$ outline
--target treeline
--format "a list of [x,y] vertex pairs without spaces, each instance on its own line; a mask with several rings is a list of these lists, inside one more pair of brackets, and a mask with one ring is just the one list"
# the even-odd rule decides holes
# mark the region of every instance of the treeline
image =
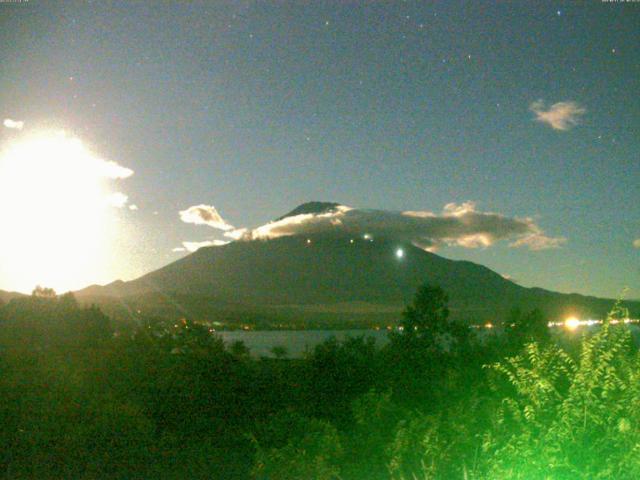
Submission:
[[[79,307],[71,295],[56,296],[51,290],[37,289],[31,297],[14,300],[0,308],[0,476],[9,479],[98,479],[356,479],[634,479],[640,477],[640,358],[627,326],[606,324],[597,331],[552,338],[540,312],[514,312],[504,325],[504,333],[481,335],[449,319],[447,295],[437,287],[424,286],[404,312],[401,332],[391,334],[390,342],[381,349],[365,337],[326,341],[302,359],[254,358],[241,342],[228,347],[205,326],[185,321],[173,323],[150,318],[131,331],[119,331],[99,309]],[[626,315],[618,309],[611,317]]]

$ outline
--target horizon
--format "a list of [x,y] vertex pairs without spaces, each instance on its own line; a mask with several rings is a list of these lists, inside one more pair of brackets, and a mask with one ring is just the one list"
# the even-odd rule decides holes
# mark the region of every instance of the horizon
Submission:
[[[38,284],[63,291],[137,278],[176,260],[203,245],[321,230],[338,220],[348,231],[364,234],[372,229],[450,259],[473,261],[523,286],[607,298],[618,298],[628,286],[627,298],[640,299],[640,213],[636,183],[640,175],[640,99],[634,95],[640,70],[640,13],[633,4],[596,3],[580,5],[563,3],[491,5],[462,4],[428,5],[418,2],[379,4],[259,4],[233,2],[174,5],[19,2],[0,4],[0,38],[3,44],[0,101],[0,211],[6,223],[0,245],[0,289],[28,293]],[[290,210],[313,199],[349,206],[352,210],[305,218],[299,225],[268,224]]]

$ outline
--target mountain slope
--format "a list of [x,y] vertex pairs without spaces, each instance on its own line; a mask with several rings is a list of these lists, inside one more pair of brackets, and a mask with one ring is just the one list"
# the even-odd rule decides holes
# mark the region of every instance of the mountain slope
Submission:
[[331,202],[327,202],[311,201],[300,205],[291,211],[284,215],[276,219],[276,222],[286,218],[303,214],[321,214],[335,211],[342,204]]
[[[104,287],[94,286],[76,293],[81,297],[129,297],[153,294],[176,295],[222,305],[272,306],[281,305],[330,305],[369,304],[372,309],[396,307],[398,313],[410,301],[418,286],[426,282],[442,286],[450,297],[453,316],[463,319],[486,321],[504,317],[511,308],[518,306],[527,309],[539,307],[553,319],[569,314],[600,317],[610,309],[614,301],[578,295],[566,295],[539,289],[530,289],[519,286],[487,268],[471,262],[450,260],[412,246],[383,239],[369,240],[332,235],[317,235],[312,237],[292,236],[269,240],[233,242],[224,246],[206,247],[173,263],[130,282],[116,282]],[[396,254],[399,248],[404,252],[401,259]],[[637,310],[637,303],[631,307]]]

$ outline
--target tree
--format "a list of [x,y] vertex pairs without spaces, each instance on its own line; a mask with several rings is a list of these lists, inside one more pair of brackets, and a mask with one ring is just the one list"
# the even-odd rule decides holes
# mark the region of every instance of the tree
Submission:
[[68,292],[58,297],[58,306],[60,310],[69,311],[73,311],[78,309],[78,303],[75,297],[72,292]]
[[235,340],[230,344],[229,349],[230,353],[239,358],[247,358],[250,353],[250,349],[246,345],[244,341],[240,340]]
[[51,288],[41,287],[43,286],[37,285],[32,292],[32,296],[38,298],[51,299],[55,299],[57,295],[56,294],[55,290]]
[[285,358],[288,354],[287,348],[281,345],[277,345],[272,347],[270,351],[276,359],[281,360]]
[[445,333],[450,330],[449,320],[448,296],[441,287],[437,286],[424,285],[419,287],[416,293],[412,304],[407,307],[403,313],[403,320],[401,324],[404,334],[409,337],[415,337],[432,343],[438,335]]
[[340,473],[339,461],[343,452],[338,432],[334,426],[325,421],[307,417],[291,412],[282,412],[281,416],[276,414],[266,425],[262,435],[251,437],[256,449],[254,465],[252,472],[252,477],[260,480],[306,480],[310,479],[321,480],[333,480],[341,478]]
[[543,314],[539,309],[535,309],[525,314],[518,307],[511,311],[505,326],[505,335],[506,341],[510,348],[513,352],[520,351],[525,343],[535,342],[546,344],[550,339],[549,329],[547,324],[547,320]]

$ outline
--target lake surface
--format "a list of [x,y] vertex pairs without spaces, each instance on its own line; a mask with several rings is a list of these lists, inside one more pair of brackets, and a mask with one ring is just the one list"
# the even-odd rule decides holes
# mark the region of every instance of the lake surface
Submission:
[[[308,351],[312,351],[314,347],[332,337],[342,341],[348,337],[355,337],[364,336],[374,338],[378,347],[382,347],[389,342],[387,330],[358,329],[350,330],[284,330],[262,331],[245,331],[241,330],[231,331],[220,331],[216,332],[228,345],[237,340],[243,341],[250,351],[251,355],[258,357],[263,356],[272,357],[271,349],[276,346],[283,346],[287,351],[287,357],[301,357]],[[576,332],[568,332],[561,328],[554,329],[556,335],[580,336],[587,330],[593,333],[600,327],[596,325],[587,327],[580,327]],[[636,325],[628,325],[636,345],[640,346],[640,327]],[[482,329],[474,333],[482,337],[486,335],[491,335],[497,333]]]
[[342,341],[348,337],[355,337],[364,336],[374,338],[378,347],[385,345],[388,341],[388,332],[384,330],[375,330],[360,329],[356,330],[285,330],[263,331],[222,331],[216,332],[229,346],[233,341],[241,340],[249,349],[252,356],[272,356],[271,349],[275,346],[281,346],[287,349],[287,357],[302,357],[306,351],[312,351],[314,347],[332,337]]

